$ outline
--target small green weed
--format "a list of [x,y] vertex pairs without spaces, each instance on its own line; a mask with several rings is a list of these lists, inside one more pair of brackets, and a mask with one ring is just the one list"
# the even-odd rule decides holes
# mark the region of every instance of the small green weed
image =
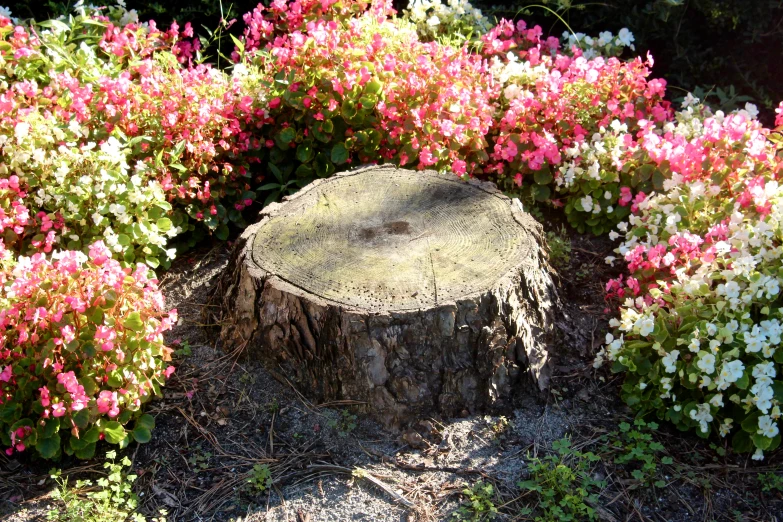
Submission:
[[658,429],[658,424],[654,422],[647,422],[642,419],[636,419],[632,425],[626,422],[620,423],[619,430],[602,437],[608,447],[614,454],[614,465],[626,465],[635,468],[631,471],[631,475],[638,483],[632,487],[646,486],[665,487],[666,481],[659,479],[661,475],[659,465],[672,465],[673,461],[671,457],[664,455],[665,448],[662,444],[654,440],[652,432]]
[[506,439],[509,435],[511,431],[510,421],[504,416],[500,416],[497,420],[493,421],[491,417],[487,417],[486,419],[489,423],[489,426],[495,441],[502,441]]
[[329,427],[336,430],[339,437],[347,437],[357,426],[357,416],[352,414],[346,410],[342,410],[339,417],[336,419],[329,419],[328,424]]
[[184,341],[179,343],[174,344],[179,347],[173,351],[174,355],[180,358],[188,357],[192,355],[192,350],[190,345],[188,341]]
[[272,414],[278,413],[280,409],[280,405],[275,397],[271,402],[266,404],[266,408],[269,413]]
[[572,248],[571,241],[565,226],[561,226],[559,230],[547,232],[546,237],[549,248],[550,261],[556,268],[561,269],[568,267],[570,263],[570,257]]
[[268,465],[264,464],[255,464],[247,480],[247,482],[254,491],[254,492],[261,493],[271,488],[272,484],[271,471]]
[[498,511],[493,501],[495,494],[493,485],[479,481],[471,487],[466,487],[462,492],[465,498],[465,500],[458,510],[452,514],[452,519],[456,521],[466,521],[475,522],[491,520],[497,515]]
[[[128,473],[124,468],[130,467],[131,461],[125,456],[117,463],[115,450],[106,453],[108,461],[103,464],[108,474],[94,482],[90,480],[77,480],[73,487],[69,486],[67,477],[63,477],[61,470],[54,469],[49,473],[58,486],[53,492],[53,496],[60,504],[59,508],[50,510],[47,514],[48,520],[70,522],[114,522],[130,520],[137,522],[142,522],[146,519],[141,514],[135,513],[138,503],[138,497],[132,490],[132,485],[138,476]],[[158,522],[165,522],[165,512],[162,517],[152,519]]]
[[210,466],[209,462],[212,456],[212,453],[208,451],[204,451],[200,446],[195,449],[195,451],[188,457],[187,461],[193,469],[194,472],[197,473],[207,470]]
[[520,482],[518,486],[524,490],[536,494],[538,508],[528,507],[523,508],[521,514],[525,516],[536,514],[535,522],[596,520],[595,509],[590,505],[598,502],[598,492],[605,486],[605,482],[596,480],[591,475],[593,463],[599,460],[598,456],[591,452],[583,453],[572,449],[570,439],[564,438],[552,444],[554,452],[542,458],[531,458],[528,467],[530,475],[528,480]]
[[761,486],[763,492],[771,492],[775,491],[783,493],[783,476],[777,474],[772,472],[767,473],[759,474],[758,479]]

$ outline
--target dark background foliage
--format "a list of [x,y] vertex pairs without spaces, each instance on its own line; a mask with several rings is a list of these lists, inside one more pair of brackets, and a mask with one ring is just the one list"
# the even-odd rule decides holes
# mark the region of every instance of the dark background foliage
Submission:
[[[717,107],[730,110],[750,100],[759,106],[762,120],[769,126],[774,119],[774,108],[783,98],[783,69],[780,65],[783,48],[783,0],[607,0],[603,1],[543,0],[500,1],[499,5],[490,0],[475,0],[474,4],[491,17],[521,18],[542,25],[546,33],[559,35],[568,28],[595,36],[606,29],[615,32],[626,26],[635,34],[636,53],[651,52],[656,62],[654,74],[668,80],[672,99],[680,98],[688,91],[693,91]],[[202,36],[217,28],[222,13],[227,19],[239,18],[230,32],[240,34],[242,25],[240,16],[258,4],[253,0],[127,0],[127,8],[137,10],[141,19],[155,19],[161,27],[166,27],[172,20],[189,21]],[[72,2],[22,0],[9,6],[17,17],[42,19],[67,12]],[[394,0],[395,8],[400,10],[407,4],[407,0]],[[230,41],[222,44],[230,49]]]

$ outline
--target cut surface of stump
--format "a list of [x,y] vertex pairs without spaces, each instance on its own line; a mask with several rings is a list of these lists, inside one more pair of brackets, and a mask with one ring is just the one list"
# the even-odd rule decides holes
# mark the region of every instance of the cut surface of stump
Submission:
[[540,225],[523,212],[518,201],[507,198],[490,183],[466,182],[452,175],[404,170],[390,166],[372,166],[316,181],[281,203],[266,207],[259,222],[247,228],[235,246],[230,263],[216,290],[222,337],[228,348],[242,345],[248,354],[289,379],[299,390],[315,401],[353,400],[368,405],[368,410],[387,425],[396,425],[424,414],[452,415],[508,404],[514,386],[531,380],[544,389],[549,375],[547,351],[552,341],[556,293],[543,249]]

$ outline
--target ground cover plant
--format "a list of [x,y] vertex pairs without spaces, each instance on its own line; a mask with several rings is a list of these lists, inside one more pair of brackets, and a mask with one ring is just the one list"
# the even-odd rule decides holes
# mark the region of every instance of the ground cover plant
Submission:
[[[167,310],[156,278],[177,255],[209,233],[221,241],[246,223],[253,210],[319,178],[361,163],[390,162],[416,169],[432,168],[490,180],[525,203],[558,210],[577,231],[622,240],[608,260],[628,271],[605,285],[613,327],[595,361],[625,374],[622,397],[631,408],[702,436],[729,440],[732,448],[760,460],[780,445],[780,402],[783,398],[780,295],[781,269],[781,104],[775,130],[762,126],[752,103],[730,113],[712,109],[690,94],[678,111],[666,99],[666,81],[649,77],[654,58],[633,56],[630,33],[603,33],[589,41],[577,36],[547,37],[540,27],[504,20],[493,24],[466,2],[416,3],[397,17],[388,2],[356,0],[278,0],[244,15],[245,29],[222,69],[202,61],[208,52],[189,25],[161,29],[120,6],[97,8],[78,6],[73,13],[50,21],[15,20],[7,10],[0,11],[0,433],[0,442],[8,455],[34,450],[39,456],[91,458],[101,440],[122,446],[150,440],[153,421],[141,411],[174,371],[163,335],[176,323],[176,312]],[[639,479],[652,481],[654,461],[640,457]],[[349,436],[356,421],[344,416],[345,432]]]

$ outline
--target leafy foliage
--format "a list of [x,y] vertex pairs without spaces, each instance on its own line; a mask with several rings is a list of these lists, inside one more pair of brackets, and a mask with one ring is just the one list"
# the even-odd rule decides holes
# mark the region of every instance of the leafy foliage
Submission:
[[[137,522],[144,522],[145,517],[135,512],[138,502],[138,497],[132,490],[132,485],[138,476],[127,473],[131,463],[127,456],[117,461],[116,451],[109,451],[106,455],[107,460],[103,466],[107,475],[95,481],[89,480],[77,480],[73,486],[69,485],[68,479],[63,477],[60,470],[51,470],[51,477],[59,486],[53,491],[53,497],[60,505],[48,512],[48,520],[71,522],[114,522],[130,520]],[[166,522],[165,513],[160,517],[153,518],[153,522]]]
[[535,507],[525,507],[521,515],[535,515],[535,520],[543,522],[551,520],[572,521],[597,519],[594,507],[598,501],[597,492],[604,487],[606,483],[594,479],[591,474],[592,464],[599,460],[598,456],[591,452],[583,453],[572,449],[570,440],[566,438],[553,442],[553,453],[541,458],[536,457],[529,459],[528,470],[530,475],[528,479],[520,482],[519,487],[525,491],[534,495],[536,500]]
[[494,504],[495,491],[493,485],[479,481],[472,486],[464,488],[462,491],[465,500],[458,510],[452,514],[452,520],[463,521],[478,522],[494,519],[498,512],[497,508]]

